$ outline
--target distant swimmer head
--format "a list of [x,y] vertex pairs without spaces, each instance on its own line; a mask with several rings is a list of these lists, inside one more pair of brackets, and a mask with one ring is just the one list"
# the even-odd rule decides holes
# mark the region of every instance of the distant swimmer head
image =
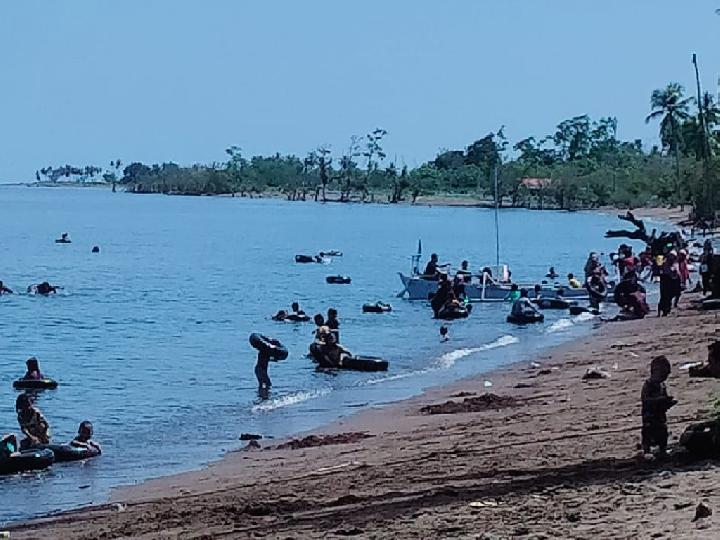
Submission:
[[542,290],[542,286],[540,284],[536,284],[534,287],[534,291],[537,293],[540,293]]
[[511,291],[517,291],[519,288],[518,284],[512,284],[511,287]]
[[325,322],[324,318],[322,314],[316,314],[313,319],[315,324],[318,326],[323,326]]
[[336,319],[338,315],[338,311],[334,308],[329,308],[327,313],[328,319],[328,320],[332,319]]
[[26,360],[26,364],[28,371],[39,371],[39,363],[37,358],[33,356],[34,357],[31,357]]
[[466,271],[468,268],[469,263],[467,260],[463,260],[461,263],[461,269]]
[[293,312],[298,312],[300,308],[299,309],[299,304],[298,302],[294,302],[291,304],[291,308]]
[[66,233],[62,233],[61,236],[62,239],[65,240],[68,238],[68,233],[64,232]]
[[520,290],[520,297],[524,298],[528,297],[528,290],[525,288],[524,288]]
[[436,253],[432,253],[431,256],[431,261],[436,262],[439,260],[438,255]]
[[99,246],[94,246],[91,251],[93,253],[99,253],[100,251],[100,250]]
[[92,438],[94,432],[92,423],[88,420],[84,420],[79,426],[78,431],[78,436],[84,439],[84,440],[88,440]]

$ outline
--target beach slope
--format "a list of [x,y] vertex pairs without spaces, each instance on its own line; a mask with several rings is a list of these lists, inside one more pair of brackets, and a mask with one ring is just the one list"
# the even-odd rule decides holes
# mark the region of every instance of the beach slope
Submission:
[[[694,521],[696,505],[701,501],[720,512],[720,470],[711,462],[691,463],[677,456],[662,464],[638,458],[640,391],[651,357],[665,353],[674,367],[667,388],[681,402],[668,413],[673,444],[687,424],[708,416],[712,399],[720,389],[719,380],[691,379],[681,365],[707,358],[707,344],[720,336],[717,315],[684,309],[666,318],[602,325],[592,336],[484,377],[469,379],[378,410],[368,411],[285,445],[262,441],[262,448],[235,452],[204,470],[160,479],[115,492],[112,503],[26,523],[12,529],[12,538],[482,538],[717,538],[720,534],[720,518],[715,515]],[[608,371],[610,378],[582,380],[587,369],[596,365]]]

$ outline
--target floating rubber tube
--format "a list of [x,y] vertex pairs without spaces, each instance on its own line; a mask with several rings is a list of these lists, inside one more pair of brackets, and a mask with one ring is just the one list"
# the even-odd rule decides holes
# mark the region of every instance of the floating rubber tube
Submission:
[[373,304],[364,304],[361,310],[365,313],[383,313],[392,311],[391,305],[382,302],[378,302]]
[[13,388],[20,390],[33,390],[54,389],[58,387],[58,382],[54,380],[47,378],[41,379],[18,379],[13,382]]
[[338,365],[327,365],[324,359],[321,347],[317,342],[310,345],[310,355],[314,361],[318,363],[319,367],[325,369],[335,369],[370,372],[383,371],[387,371],[389,364],[386,360],[378,357],[356,355],[356,356],[343,355]]
[[32,449],[15,453],[10,456],[0,459],[0,474],[13,474],[25,471],[38,470],[44,469],[52,465],[54,458],[54,454],[52,450],[48,449]]
[[335,276],[330,276],[326,277],[326,282],[329,284],[350,284],[351,282],[351,278],[347,276],[342,276],[339,275]]
[[544,320],[544,314],[530,314],[519,316],[515,316],[511,314],[507,316],[506,322],[516,324],[527,324],[543,322]]
[[286,347],[279,341],[265,336],[258,333],[252,333],[249,338],[250,345],[257,350],[269,356],[273,360],[277,361],[286,359],[289,353]]
[[320,257],[342,257],[343,253],[339,251],[335,250],[330,250],[332,251],[322,251],[319,253]]
[[293,322],[307,322],[311,320],[310,316],[306,314],[297,314],[291,313],[286,316],[285,320]]
[[454,307],[456,308],[445,309],[441,309],[438,313],[437,319],[449,320],[453,320],[457,319],[466,318],[469,316],[470,311],[463,307]]
[[383,371],[388,371],[389,362],[379,357],[363,356],[346,356],[341,359],[339,369],[370,372]]
[[92,458],[101,455],[101,451],[96,448],[87,448],[74,446],[70,444],[66,444],[58,445],[53,444],[41,446],[44,449],[48,449],[53,452],[55,462],[66,462],[83,460]]
[[574,305],[574,303],[564,299],[556,298],[541,298],[534,301],[541,309],[567,309]]

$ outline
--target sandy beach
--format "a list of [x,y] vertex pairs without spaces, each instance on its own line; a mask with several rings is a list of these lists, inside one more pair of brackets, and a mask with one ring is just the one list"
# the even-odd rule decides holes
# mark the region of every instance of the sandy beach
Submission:
[[[696,505],[702,501],[717,510],[720,506],[720,471],[710,462],[691,463],[679,456],[662,463],[639,458],[639,393],[653,355],[665,353],[674,367],[667,388],[680,402],[668,415],[673,446],[687,424],[706,418],[720,387],[719,380],[691,379],[681,365],[706,358],[708,342],[720,336],[717,314],[690,310],[687,303],[669,317],[600,325],[593,335],[492,373],[429,391],[413,399],[363,413],[288,442],[260,441],[260,447],[237,451],[204,470],[163,478],[114,492],[110,504],[58,515],[13,527],[12,538],[408,538],[718,538],[718,516],[693,521]],[[593,365],[608,370],[611,378],[585,381],[581,376]]]

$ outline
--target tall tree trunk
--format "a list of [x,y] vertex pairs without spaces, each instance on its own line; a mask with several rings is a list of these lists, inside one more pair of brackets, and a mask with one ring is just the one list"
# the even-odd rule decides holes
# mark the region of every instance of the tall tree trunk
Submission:
[[[672,119],[671,123],[672,133],[675,147],[674,150],[675,155],[676,175],[675,190],[676,196],[680,196],[679,190],[680,188],[680,167],[679,144],[679,139],[674,119]],[[682,197],[680,200],[683,201]]]

